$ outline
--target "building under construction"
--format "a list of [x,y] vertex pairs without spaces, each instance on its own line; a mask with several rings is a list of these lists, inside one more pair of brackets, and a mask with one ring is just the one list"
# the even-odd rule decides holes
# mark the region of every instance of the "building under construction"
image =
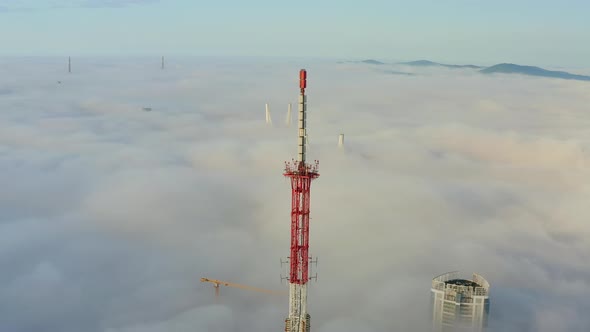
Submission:
[[489,311],[489,285],[488,281],[478,274],[473,274],[472,280],[461,279],[458,272],[449,272],[432,279],[432,322],[433,332],[481,332],[486,328]]

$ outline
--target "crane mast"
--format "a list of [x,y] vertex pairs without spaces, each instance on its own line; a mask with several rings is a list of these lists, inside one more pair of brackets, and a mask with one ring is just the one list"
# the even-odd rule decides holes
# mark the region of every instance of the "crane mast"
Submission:
[[205,278],[201,278],[199,281],[204,282],[212,283],[215,289],[216,296],[219,296],[219,290],[220,286],[223,286],[243,289],[252,291],[265,293],[275,295],[285,295],[285,292],[281,291],[277,291],[260,288],[250,286],[236,283],[229,282],[213,279]]

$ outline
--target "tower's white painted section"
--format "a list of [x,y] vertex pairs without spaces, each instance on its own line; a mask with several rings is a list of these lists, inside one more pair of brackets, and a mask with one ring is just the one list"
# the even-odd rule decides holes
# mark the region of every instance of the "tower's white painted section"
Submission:
[[298,129],[298,161],[305,162],[306,150],[306,101],[307,96],[305,94],[301,93],[299,97],[299,106]]
[[289,316],[286,322],[287,328],[290,332],[305,332],[309,331],[309,316],[307,313],[307,285],[291,284],[288,286],[290,287],[289,298]]

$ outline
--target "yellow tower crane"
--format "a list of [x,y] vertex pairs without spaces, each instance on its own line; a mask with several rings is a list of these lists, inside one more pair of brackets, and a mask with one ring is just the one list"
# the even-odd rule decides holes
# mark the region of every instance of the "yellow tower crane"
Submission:
[[212,279],[205,278],[201,278],[200,281],[203,282],[207,282],[212,283],[215,289],[215,293],[216,299],[219,295],[220,291],[220,286],[224,286],[238,288],[248,290],[270,294],[275,295],[286,295],[288,292],[281,291],[277,291],[260,288],[228,282]]

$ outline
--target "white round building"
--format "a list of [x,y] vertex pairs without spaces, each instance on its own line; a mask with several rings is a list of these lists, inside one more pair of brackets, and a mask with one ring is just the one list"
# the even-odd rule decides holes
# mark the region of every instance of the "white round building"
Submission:
[[470,332],[483,331],[487,325],[487,321],[489,312],[489,283],[481,276],[477,274],[473,274],[472,280],[459,278],[459,272],[449,272],[432,279],[432,321],[433,331],[438,332]]

